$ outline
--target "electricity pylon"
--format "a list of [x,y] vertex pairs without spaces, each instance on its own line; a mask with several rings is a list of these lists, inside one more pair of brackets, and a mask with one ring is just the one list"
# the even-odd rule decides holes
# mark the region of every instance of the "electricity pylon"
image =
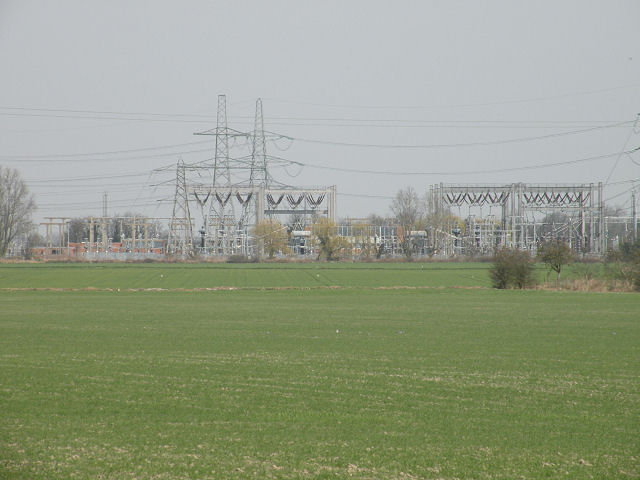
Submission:
[[[269,188],[271,180],[268,170],[268,164],[266,150],[266,144],[264,130],[264,123],[262,105],[262,99],[257,99],[256,104],[254,127],[252,138],[252,149],[249,180],[249,187],[258,187]],[[256,216],[256,198],[245,198],[243,201],[243,208],[241,218],[238,227],[242,228],[251,222],[251,218]]]
[[216,196],[210,199],[209,212],[205,220],[205,229],[207,237],[207,248],[213,247],[217,253],[220,249],[222,254],[226,255],[231,253],[233,241],[236,235],[236,222],[234,202],[231,196],[232,181],[229,154],[229,132],[227,124],[226,101],[226,95],[218,95],[217,123],[215,131],[215,154],[212,186],[214,190],[218,187],[228,187],[228,193]]
[[193,253],[193,239],[192,224],[189,206],[184,162],[181,158],[178,162],[176,172],[176,186],[172,216],[169,226],[169,235],[167,249],[168,253],[173,254],[179,254],[185,257]]

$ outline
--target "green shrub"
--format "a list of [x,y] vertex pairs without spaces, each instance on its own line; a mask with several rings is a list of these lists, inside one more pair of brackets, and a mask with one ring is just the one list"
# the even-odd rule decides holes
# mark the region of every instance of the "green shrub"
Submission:
[[493,261],[493,265],[490,271],[492,286],[497,289],[516,288],[525,288],[534,285],[533,266],[533,262],[528,252],[515,249],[504,248],[496,252]]
[[625,242],[620,245],[619,252],[621,257],[621,261],[633,263],[640,263],[640,240],[633,243],[629,242]]
[[592,263],[581,262],[574,264],[573,270],[576,275],[577,276],[586,281],[591,280],[594,276],[598,268]]
[[248,256],[240,254],[236,254],[228,256],[226,262],[229,263],[250,263],[250,259]]
[[633,243],[629,242],[622,243],[619,249],[607,252],[607,262],[609,269],[613,271],[617,278],[630,282],[635,290],[640,292],[640,240]]
[[632,266],[631,269],[631,273],[632,283],[634,290],[640,292],[640,261],[636,261]]

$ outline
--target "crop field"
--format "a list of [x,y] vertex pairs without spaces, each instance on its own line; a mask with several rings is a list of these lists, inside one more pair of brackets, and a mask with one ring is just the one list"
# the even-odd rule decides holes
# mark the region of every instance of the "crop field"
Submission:
[[488,288],[488,264],[416,264],[352,265],[8,264],[0,265],[0,479],[179,479],[314,478],[395,479],[640,478],[640,294],[539,291],[499,291]]
[[130,288],[140,289],[149,288],[172,289],[214,288],[221,287],[248,288],[298,287],[304,288],[333,286],[354,287],[426,286],[434,287],[451,286],[489,286],[488,263],[443,263],[337,264],[319,263],[283,264],[226,264],[222,263],[186,264],[151,263],[147,264],[104,263],[100,264],[46,264],[0,264],[0,288],[61,288],[74,289],[91,287],[101,289],[119,288],[123,289]]

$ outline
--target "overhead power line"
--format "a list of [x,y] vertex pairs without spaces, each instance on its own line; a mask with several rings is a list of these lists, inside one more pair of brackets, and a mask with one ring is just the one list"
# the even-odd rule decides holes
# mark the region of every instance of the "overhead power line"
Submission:
[[632,137],[636,133],[636,128],[640,119],[640,114],[638,114],[633,124],[633,127],[629,133],[613,166],[605,182],[605,187],[609,183],[612,176],[623,155],[625,154],[629,155],[632,151],[636,151],[639,149],[635,149],[630,152],[625,150],[627,147],[627,145]]
[[[598,160],[615,157],[620,153],[612,153],[603,155],[596,156],[574,160],[518,167],[467,171],[462,171],[458,170],[445,172],[441,171],[403,171],[373,170],[326,166],[301,162],[292,161],[292,163],[305,167],[327,170],[361,174],[384,175],[407,176],[427,175],[438,176],[447,176],[477,174],[499,173],[506,172],[541,169],[569,165]],[[632,153],[640,150],[640,147],[622,153]]]
[[[78,158],[113,155],[151,151],[177,148],[180,147],[189,146],[207,143],[211,143],[211,140],[203,140],[178,144],[156,146],[133,149],[118,150],[98,152],[77,153],[55,154],[18,155],[0,155],[0,159],[14,159],[18,160],[27,159],[47,159],[70,158]],[[171,153],[176,154],[181,152]]]
[[70,177],[54,179],[45,179],[33,180],[27,181],[27,184],[42,183],[47,184],[63,182],[63,183],[70,182],[78,181],[97,180],[109,179],[122,178],[127,178],[145,176],[150,176],[150,171],[135,173],[128,173],[105,175],[97,175],[78,177]]
[[[95,210],[100,208],[103,202],[93,202],[93,204],[89,204],[84,202],[78,202],[76,203],[71,203],[64,205],[57,204],[57,205],[50,207],[46,206],[39,209],[39,211],[50,212],[59,212],[62,207],[66,211],[79,211],[86,212],[90,210]],[[123,203],[117,202],[109,203],[111,207],[126,209],[143,209],[146,207],[157,207],[161,205],[168,205],[172,203],[172,199],[158,199],[160,200],[145,201],[145,203],[134,204],[130,202],[125,202]]]
[[604,123],[611,123],[602,121],[565,123],[565,124],[538,123],[534,124],[515,123],[499,123],[473,124],[472,122],[422,121],[418,120],[414,121],[408,120],[395,122],[391,120],[384,123],[376,120],[356,122],[348,120],[341,121],[337,120],[333,123],[311,120],[303,122],[295,122],[275,120],[271,117],[268,121],[269,125],[274,126],[323,127],[327,127],[344,129],[351,128],[361,128],[426,129],[482,129],[486,130],[493,129],[527,130],[572,129],[588,126],[596,127]]
[[344,104],[335,104],[282,100],[274,98],[266,98],[263,100],[271,102],[286,104],[303,105],[330,108],[364,109],[383,110],[421,110],[430,109],[453,108],[481,107],[538,102],[542,101],[555,100],[579,96],[591,95],[639,87],[640,83],[629,84],[613,87],[575,92],[571,92],[555,95],[534,97],[521,99],[502,100],[485,102],[450,104],[412,105],[366,105]]
[[[460,119],[450,120],[446,119],[394,118],[372,118],[285,116],[273,116],[268,119],[270,125],[320,126],[343,127],[371,127],[405,126],[412,127],[447,128],[453,127],[462,128],[545,128],[552,125],[558,128],[573,128],[578,125],[609,123],[613,120],[544,120],[522,120],[516,119],[512,120]],[[96,110],[62,109],[0,106],[0,115],[13,116],[65,118],[76,119],[101,120],[111,120],[131,122],[157,121],[199,123],[208,122],[214,123],[215,117],[209,115],[174,113],[100,111]],[[249,115],[235,115],[228,118],[245,121],[250,124],[254,118]]]
[[[101,183],[98,185],[89,181],[82,183],[70,183],[48,184],[44,183],[34,184],[26,182],[32,192],[38,195],[56,195],[86,193],[95,193],[96,187],[105,188],[117,187],[122,187],[117,191],[131,191],[132,187],[138,189],[145,187],[156,189],[156,188],[173,187],[172,183],[174,179],[168,179],[162,182],[158,182],[150,183],[149,181],[137,182],[115,182]],[[88,189],[86,190],[77,190],[79,189]]]
[[[463,143],[441,144],[423,144],[419,145],[413,144],[382,144],[360,143],[336,141],[279,135],[280,137],[291,141],[295,141],[336,146],[356,147],[390,149],[429,149],[452,148],[465,147],[486,146],[526,142],[579,134],[631,124],[634,121],[625,121],[612,124],[565,132],[556,133],[538,136],[524,137],[502,140]],[[267,132],[273,135],[278,136],[273,132]]]
[[337,195],[340,196],[352,197],[365,198],[369,198],[382,199],[389,200],[395,198],[392,196],[381,195],[367,194],[343,193],[342,193],[338,192]]
[[[41,192],[35,191],[30,192],[39,197],[58,197],[85,194],[95,194],[96,190],[95,188],[91,189],[83,189],[79,190],[75,189],[71,189],[67,186],[64,186],[66,190],[48,191]],[[109,187],[109,194],[118,193],[131,192],[131,187],[147,187],[150,185],[142,183],[144,184],[125,184],[125,188],[110,188],[113,187],[120,187],[120,184],[101,184],[100,187],[105,188]],[[84,188],[88,186],[82,185],[78,186],[74,185],[77,188]]]
[[80,119],[91,120],[117,120],[137,122],[160,122],[183,123],[198,123],[196,124],[210,123],[211,119],[194,120],[189,119],[167,118],[158,118],[123,116],[99,115],[60,114],[50,113],[27,113],[5,112],[0,112],[0,115],[19,117],[32,117],[55,118]]
[[103,158],[87,158],[75,159],[63,158],[57,159],[37,158],[37,159],[8,157],[6,158],[0,158],[0,160],[7,162],[13,161],[23,163],[47,163],[88,162],[109,162],[128,161],[154,158],[175,157],[189,154],[210,152],[211,149],[196,149],[196,150],[162,153],[147,155],[138,155],[129,157]]
[[64,113],[83,114],[116,115],[127,115],[131,116],[135,115],[144,116],[171,117],[196,117],[211,120],[215,120],[215,116],[203,114],[191,113],[174,113],[142,112],[105,111],[103,110],[79,109],[63,109],[40,107],[3,106],[0,106],[0,110],[36,112]]
[[[155,153],[151,154],[120,157],[111,157],[115,155],[129,154],[171,149],[188,146],[210,143],[212,140],[201,140],[193,142],[146,147],[135,149],[125,149],[99,152],[43,154],[29,155],[0,155],[0,160],[7,162],[43,162],[50,163],[54,162],[127,161],[209,152],[211,149],[197,149]],[[524,137],[491,141],[445,144],[425,144],[421,145],[401,144],[376,144],[345,142],[289,136],[273,132],[266,132],[270,138],[337,146],[394,149],[429,149],[463,147],[485,146],[526,142],[579,134],[628,125],[634,121],[624,121],[567,132],[560,132],[539,136]],[[246,144],[236,144],[240,147]]]

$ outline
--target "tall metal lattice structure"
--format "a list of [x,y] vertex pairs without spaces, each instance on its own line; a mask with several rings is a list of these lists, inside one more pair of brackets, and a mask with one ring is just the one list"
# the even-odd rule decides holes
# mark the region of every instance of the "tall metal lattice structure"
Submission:
[[606,252],[606,239],[604,234],[602,184],[551,184],[533,185],[521,183],[503,185],[433,185],[430,190],[431,201],[438,213],[454,207],[497,207],[500,211],[500,217],[488,222],[486,218],[468,216],[466,220],[467,232],[445,232],[456,245],[462,246],[466,245],[480,253],[489,253],[494,248],[504,246],[534,251],[542,243],[549,241],[563,241],[568,243],[579,253],[602,255]]
[[[252,255],[255,246],[251,234],[251,227],[266,218],[291,217],[311,219],[323,216],[336,220],[336,188],[299,188],[283,184],[274,180],[268,168],[274,164],[291,164],[286,160],[269,157],[267,153],[262,99],[256,101],[253,131],[246,133],[230,129],[227,125],[226,97],[222,94],[218,98],[217,128],[196,134],[201,135],[216,135],[216,149],[211,182],[186,181],[186,200],[194,199],[202,210],[205,218],[198,249],[202,254],[227,256],[233,254]],[[238,138],[249,139],[250,152],[247,156],[231,157],[230,149]],[[190,169],[198,169],[202,172],[202,167],[191,166]]]
[[[219,194],[213,193],[218,197],[209,201],[209,211],[204,220],[205,249],[215,251],[225,255],[232,253],[237,233],[237,225],[234,202],[230,201],[231,193],[221,198]],[[215,151],[212,186],[230,188],[232,184],[232,179],[229,152],[229,141],[230,133],[227,123],[226,95],[218,95],[217,118],[217,125],[215,131]],[[206,204],[207,197],[204,201]]]
[[272,181],[268,169],[265,134],[264,129],[264,122],[262,100],[257,98],[256,104],[254,126],[252,141],[251,181],[250,182],[251,186],[258,184],[265,188],[269,188]]
[[193,232],[191,216],[189,207],[187,186],[184,163],[181,158],[178,162],[176,170],[176,186],[172,217],[169,224],[169,235],[167,247],[167,253],[174,255],[189,256],[193,254]]
[[[264,132],[264,120],[263,116],[262,99],[257,99],[256,104],[254,126],[252,137],[252,146],[249,177],[248,182],[245,186],[250,188],[259,187],[268,188],[271,179],[268,170],[266,147],[266,142]],[[238,199],[242,204],[242,213],[238,225],[239,229],[245,228],[256,214],[257,210],[257,198],[255,198],[255,193],[251,192],[242,197],[240,193],[236,193]]]

